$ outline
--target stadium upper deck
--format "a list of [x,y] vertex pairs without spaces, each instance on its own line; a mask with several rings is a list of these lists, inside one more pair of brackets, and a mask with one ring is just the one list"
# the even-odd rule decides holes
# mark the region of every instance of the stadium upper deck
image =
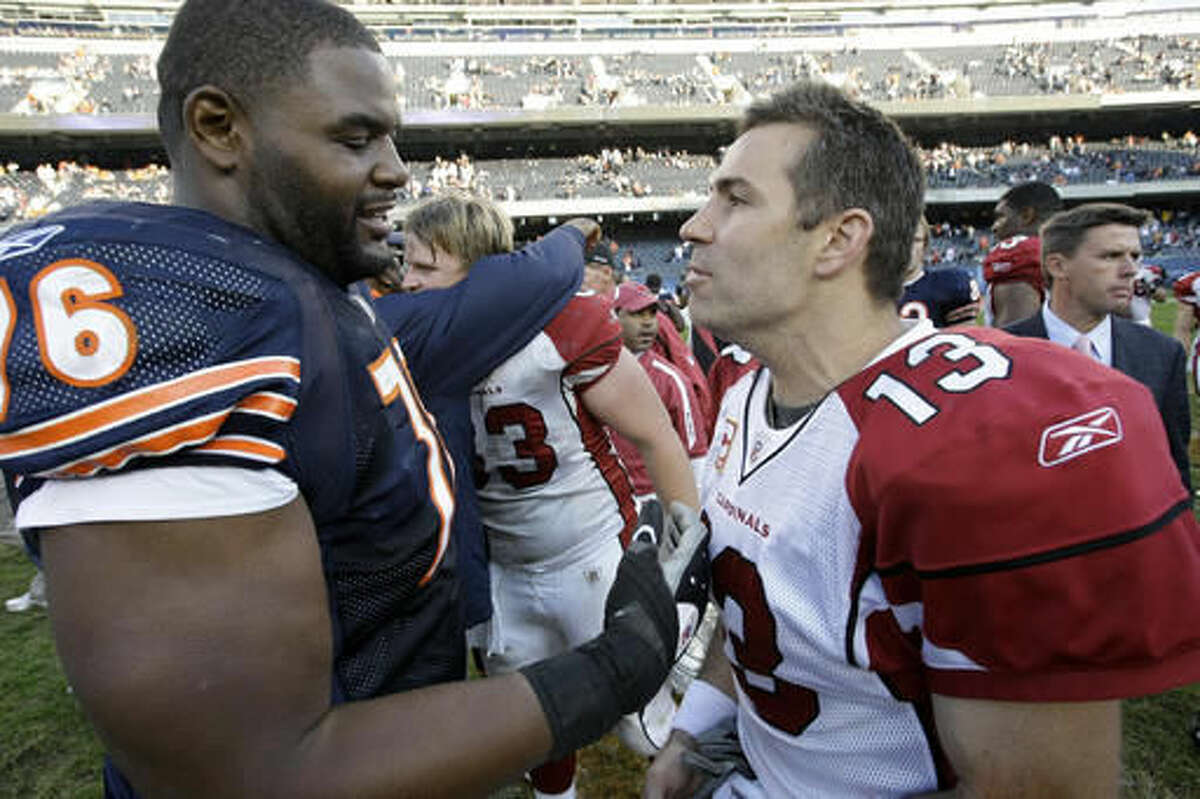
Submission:
[[[628,166],[624,182],[593,181],[575,163],[608,149],[684,152],[710,157],[729,139],[741,105],[753,96],[805,76],[841,85],[897,118],[931,152],[970,144],[997,147],[1009,139],[1039,142],[1082,132],[1093,142],[1128,133],[1188,139],[1200,99],[1200,0],[1146,0],[1142,2],[1049,3],[1002,0],[974,6],[957,0],[847,2],[524,5],[368,4],[351,7],[380,32],[402,88],[405,156],[428,163],[466,153],[489,164],[493,194],[521,196],[527,214],[552,215],[567,200],[587,199],[591,208],[652,213],[681,208],[679,196],[700,189],[708,167],[680,171],[653,163]],[[146,163],[156,157],[154,61],[177,0],[0,1],[0,148],[27,168],[70,158],[111,165]],[[989,204],[1004,184],[1047,168],[1036,151],[1026,164],[1019,158],[983,170],[931,162],[931,201]],[[1107,164],[1067,164],[1060,178],[1085,196],[1126,196],[1148,182],[1128,168],[1106,175]],[[1142,167],[1161,158],[1167,177],[1182,169],[1186,180],[1153,179],[1152,194],[1193,191],[1195,144],[1183,152],[1142,154]]]

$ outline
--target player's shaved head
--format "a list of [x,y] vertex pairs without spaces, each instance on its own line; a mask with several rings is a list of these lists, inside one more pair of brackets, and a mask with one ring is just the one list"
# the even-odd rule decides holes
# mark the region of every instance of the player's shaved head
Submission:
[[324,0],[188,0],[178,9],[157,65],[160,95],[157,113],[160,135],[173,158],[183,131],[183,104],[191,91],[208,84],[224,91],[246,110],[255,106],[266,93],[305,77],[308,57],[313,51],[325,47],[365,48],[381,52],[375,37],[348,11]]
[[1000,199],[1014,211],[1028,210],[1032,212],[1031,223],[1033,229],[1062,208],[1062,200],[1058,192],[1053,186],[1039,181],[1030,181],[1018,185],[1007,191]]

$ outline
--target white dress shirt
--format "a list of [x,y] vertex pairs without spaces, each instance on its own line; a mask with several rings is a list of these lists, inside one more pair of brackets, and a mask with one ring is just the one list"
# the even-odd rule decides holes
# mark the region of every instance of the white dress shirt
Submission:
[[1093,350],[1093,356],[1099,361],[1107,366],[1112,366],[1112,324],[1111,315],[1106,315],[1102,321],[1086,333],[1077,330],[1054,313],[1047,302],[1042,307],[1042,315],[1049,340],[1069,348],[1074,348],[1075,343],[1081,335],[1087,336],[1091,342]]

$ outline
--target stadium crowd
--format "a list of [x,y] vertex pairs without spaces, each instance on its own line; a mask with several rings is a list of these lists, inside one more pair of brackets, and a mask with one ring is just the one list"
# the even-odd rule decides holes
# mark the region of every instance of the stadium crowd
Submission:
[[[917,70],[852,66],[857,51],[781,60],[746,79],[736,59],[685,57],[665,72],[637,56],[523,66],[463,58],[423,76],[417,102],[479,109],[497,102],[489,82],[541,76],[538,92],[591,104],[705,101],[726,73],[770,93],[749,105],[721,156],[611,147],[572,158],[477,161],[465,154],[405,166],[400,157],[392,69],[371,32],[346,10],[321,0],[185,0],[157,66],[78,52],[58,58],[57,74],[12,73],[25,113],[115,111],[93,89],[119,71],[123,103],[156,102],[169,163],[115,171],[68,161],[0,170],[7,317],[1,462],[21,530],[50,590],[8,607],[48,606],[72,691],[112,753],[102,773],[107,796],[177,793],[310,795],[483,794],[525,771],[537,797],[575,797],[575,752],[616,728],[630,750],[652,757],[643,796],[924,795],[955,788],[981,795],[1115,796],[1120,784],[1121,700],[1177,689],[1200,676],[1200,528],[1192,511],[1185,347],[1133,313],[1174,275],[1145,262],[1193,266],[1200,249],[1200,216],[1087,201],[1065,211],[1060,187],[1200,179],[1197,135],[914,148],[895,123],[860,99],[970,96],[976,71],[906,54]],[[1130,38],[1094,52],[1010,46],[993,73],[1056,91],[1120,91],[1123,76],[1190,87],[1179,40]],[[518,248],[503,201],[611,197],[696,196],[677,239],[649,247],[576,217]],[[926,189],[1003,189],[988,229],[923,216]],[[469,657],[488,679],[467,679]]]
[[[478,56],[393,56],[390,60],[401,82],[400,98],[404,109],[539,109],[556,106],[666,105],[681,106],[738,103],[800,79],[821,79],[843,87],[850,95],[875,102],[1051,94],[1085,94],[1189,90],[1199,86],[1196,39],[1183,36],[1143,35],[1097,42],[1033,43],[898,50],[847,47],[837,51],[645,53]],[[147,55],[106,54],[83,43],[70,53],[5,52],[0,77],[0,110],[20,114],[150,112],[155,102],[153,67]]]
[[[479,161],[465,154],[410,164],[412,178],[403,195],[412,201],[448,189],[467,190],[501,200],[647,195],[684,196],[702,193],[705,182],[716,163],[713,156],[669,149],[603,148],[597,153],[564,158],[494,159]],[[989,147],[971,147],[945,143],[919,150],[929,188],[999,188],[1036,179],[1054,185],[1125,184],[1151,181],[1200,179],[1200,143],[1192,130],[1175,137],[1165,132],[1158,138],[1129,136],[1105,142],[1087,141],[1080,135],[1050,138],[1045,144],[1008,141]],[[0,221],[16,221],[90,196],[95,183],[109,181],[136,188],[118,188],[121,197],[132,197],[139,191],[150,197],[163,197],[154,180],[166,181],[166,172],[154,169],[104,170],[63,161],[57,165],[43,164],[31,172],[10,163],[0,176]]]

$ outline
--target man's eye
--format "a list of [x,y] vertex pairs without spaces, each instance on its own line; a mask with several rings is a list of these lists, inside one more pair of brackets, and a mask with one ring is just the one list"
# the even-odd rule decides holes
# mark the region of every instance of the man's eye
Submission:
[[370,142],[369,138],[365,136],[356,136],[352,137],[346,137],[341,140],[342,145],[354,150],[360,150],[366,147]]

